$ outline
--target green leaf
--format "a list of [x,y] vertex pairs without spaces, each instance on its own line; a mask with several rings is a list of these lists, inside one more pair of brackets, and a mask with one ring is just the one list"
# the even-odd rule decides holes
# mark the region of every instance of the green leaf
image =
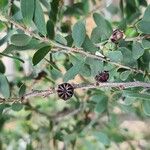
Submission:
[[80,75],[84,76],[85,77],[89,77],[91,74],[91,70],[89,65],[85,64],[84,63],[83,67],[80,68]]
[[142,47],[145,49],[150,49],[150,40],[143,39],[142,42]]
[[81,47],[81,46],[83,43],[86,36],[86,34],[85,23],[82,21],[78,21],[73,27],[72,35],[74,42],[74,43],[77,47]]
[[129,70],[122,72],[120,75],[120,79],[123,81],[125,81],[131,73],[131,71],[127,71]]
[[73,16],[73,15],[77,16],[85,14],[84,13],[84,4],[80,2],[79,2],[72,4],[72,5],[67,7],[64,13],[65,15],[69,15]]
[[108,37],[110,37],[112,33],[112,29],[111,25],[108,21],[104,19],[102,15],[97,13],[94,13],[93,16],[94,20],[96,24],[99,28],[100,29],[102,34],[103,34],[103,38],[101,39],[102,41],[108,39],[110,38]]
[[4,103],[0,104],[0,115],[1,115],[4,109],[9,107],[9,105]]
[[120,50],[123,56],[122,64],[129,66],[136,67],[137,67],[137,62],[132,56],[132,52],[128,49],[125,47],[121,47],[117,49],[119,52]]
[[17,46],[24,46],[28,44],[30,41],[31,39],[32,38],[24,34],[15,34],[11,36],[11,43]]
[[47,34],[46,27],[45,18],[44,17],[44,13],[40,4],[39,0],[35,0],[35,5],[34,20],[35,24],[38,30],[42,35],[46,35]]
[[121,52],[122,51],[109,51],[108,54],[107,54],[111,61],[116,62],[121,62],[123,60],[123,56]]
[[55,41],[61,44],[66,45],[67,45],[67,40],[60,34],[56,34],[55,39]]
[[5,73],[5,67],[2,61],[0,59],[0,73],[3,73],[1,74]]
[[20,2],[21,7],[21,11],[23,18],[24,22],[28,24],[29,23],[30,24],[32,20],[34,12],[34,0],[21,0],[21,4]]
[[25,84],[23,84],[20,86],[19,93],[19,97],[21,97],[25,94],[26,88]]
[[110,141],[108,137],[105,133],[101,132],[95,132],[93,135],[96,139],[106,146],[109,146],[110,145]]
[[35,65],[36,65],[47,55],[51,48],[50,46],[45,46],[47,47],[44,47],[38,50],[34,55],[32,61],[34,66]]
[[150,101],[143,101],[143,107],[144,113],[148,116],[150,116]]
[[94,52],[98,51],[98,49],[92,42],[88,36],[87,34],[85,38],[85,39],[82,45],[83,49],[90,52]]
[[134,43],[133,41],[132,54],[133,58],[137,60],[139,58],[144,54],[144,49],[141,44],[141,43],[135,41]]
[[144,15],[142,19],[144,21],[149,21],[150,23],[150,4],[146,9]]
[[0,74],[0,93],[5,97],[3,98],[7,98],[6,99],[10,97],[10,90],[8,81],[6,77],[1,73]]
[[104,36],[106,35],[103,35],[100,27],[95,27],[92,31],[91,35],[91,39],[93,43],[100,43],[102,38],[105,39],[106,39],[108,38]]
[[31,39],[31,41],[25,46],[16,46],[12,44],[8,45],[8,46],[4,51],[3,53],[7,53],[5,54],[12,53],[13,51],[17,51],[32,50],[39,49],[43,47],[49,45],[45,43],[42,43],[39,41],[35,39]]
[[103,62],[101,61],[90,58],[86,58],[86,62],[89,66],[90,64],[91,74],[93,76],[94,76],[103,70]]
[[13,103],[11,107],[12,109],[12,110],[16,111],[20,111],[23,107],[24,106],[20,103]]
[[108,97],[104,95],[98,94],[93,96],[92,97],[92,101],[96,102],[97,103],[95,107],[95,111],[99,113],[100,113],[104,112],[107,108]]
[[46,28],[47,26],[47,32],[48,36],[50,39],[54,39],[55,34],[54,27],[54,23],[50,20],[48,20],[47,24]]
[[143,93],[133,92],[135,91],[124,90],[123,93],[124,96],[135,98],[146,100],[150,101],[150,94]]
[[150,29],[149,31],[150,27],[150,21],[142,21],[144,20],[140,21],[137,25],[138,29],[145,34],[150,34]]
[[0,21],[0,32],[6,28],[6,24],[5,26],[4,22]]
[[0,0],[0,9],[2,9],[8,5],[8,0]]
[[81,68],[83,67],[85,62],[83,61],[85,60],[81,61],[80,61],[76,63],[68,70],[67,71],[64,76],[64,82],[66,82],[72,79],[79,73]]
[[57,17],[59,9],[59,4],[60,0],[51,0],[50,2],[50,6],[51,8],[49,13],[49,17],[55,24],[57,20]]

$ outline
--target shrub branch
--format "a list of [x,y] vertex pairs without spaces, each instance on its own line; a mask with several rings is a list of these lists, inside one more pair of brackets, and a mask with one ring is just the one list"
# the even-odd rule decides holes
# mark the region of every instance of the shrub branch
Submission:
[[[125,68],[123,69],[131,70],[133,72],[145,74],[145,72],[141,70],[137,69],[127,66],[114,62],[111,61],[106,58],[101,57],[90,53],[88,52],[83,51],[83,49],[81,48],[76,48],[65,46],[49,39],[45,37],[41,37],[35,33],[19,23],[18,23],[10,18],[2,15],[0,15],[0,20],[4,22],[8,22],[12,24],[18,29],[22,30],[23,31],[27,34],[41,41],[42,42],[50,44],[53,48],[57,48],[62,50],[62,52],[73,53],[78,53],[87,57],[99,60],[99,61],[103,61],[111,64],[116,66],[120,68]],[[137,36],[139,37],[135,37],[135,39],[139,39],[147,38],[147,36],[145,37],[146,36],[141,37]],[[126,39],[124,40],[129,41],[134,40],[134,39]],[[150,75],[150,73],[146,73],[149,75]]]
[[[73,84],[74,89],[81,89],[85,90],[99,88],[110,88],[115,87],[120,89],[124,89],[128,88],[137,87],[150,88],[150,83],[136,81],[134,82],[117,82],[119,83],[115,82],[111,83],[111,82],[95,84],[96,83],[86,84]],[[11,98],[7,99],[3,98],[0,97],[0,103],[15,102],[25,102],[23,101],[31,98],[34,97],[42,97],[44,98],[50,96],[52,94],[56,93],[57,91],[57,87],[53,88],[51,88],[44,90],[33,90],[30,92],[25,94],[21,97],[15,98]]]

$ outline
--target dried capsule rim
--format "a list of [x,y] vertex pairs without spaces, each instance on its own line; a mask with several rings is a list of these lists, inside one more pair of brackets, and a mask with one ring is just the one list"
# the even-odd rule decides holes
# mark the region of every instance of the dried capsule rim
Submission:
[[64,100],[66,100],[72,97],[74,93],[74,87],[69,83],[63,83],[59,85],[58,86],[57,91],[58,97],[59,97]]

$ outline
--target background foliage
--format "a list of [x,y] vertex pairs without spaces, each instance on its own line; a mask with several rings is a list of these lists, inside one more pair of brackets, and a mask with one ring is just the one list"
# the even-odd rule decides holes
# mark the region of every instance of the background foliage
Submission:
[[[78,149],[82,150],[101,149],[150,149],[149,117],[150,115],[150,96],[148,88],[137,87],[125,89],[117,88],[104,88],[84,90],[78,89],[70,100],[66,101],[60,100],[56,93],[47,97],[34,97],[23,101],[14,98],[17,97],[21,98],[24,94],[29,92],[33,89],[38,90],[48,89],[50,87],[55,87],[62,82],[79,83],[84,83],[95,82],[94,78],[97,73],[105,70],[109,71],[110,78],[108,82],[121,82],[138,81],[149,82],[150,75],[149,71],[150,65],[150,7],[145,0],[120,0],[118,6],[112,3],[106,6],[106,1],[86,0],[76,0],[70,5],[65,5],[64,1],[60,0],[0,0],[0,37],[0,59],[0,92],[0,149],[9,149],[28,150],[37,149],[41,150],[54,149]],[[111,42],[110,38],[114,29],[121,29],[124,33],[124,38],[116,43]],[[13,62],[14,70],[13,75],[7,74],[7,67],[12,66],[3,59],[8,58]],[[107,61],[101,61],[92,57],[99,55]]]

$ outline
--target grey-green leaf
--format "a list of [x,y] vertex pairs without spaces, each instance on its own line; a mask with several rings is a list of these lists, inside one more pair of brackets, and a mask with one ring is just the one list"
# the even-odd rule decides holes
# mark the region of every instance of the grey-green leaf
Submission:
[[34,55],[32,61],[34,66],[35,65],[36,65],[47,55],[51,48],[50,46],[45,46],[47,47],[44,47],[38,50]]
[[105,133],[101,132],[96,132],[93,134],[95,138],[103,144],[107,146],[110,145],[110,141],[108,137]]
[[150,21],[145,21],[141,20],[137,25],[138,29],[145,34],[150,34]]
[[[94,20],[96,24],[99,28],[100,30],[101,28],[101,32],[104,36],[105,34],[105,36],[107,39],[111,36],[112,32],[112,28],[110,23],[106,20],[104,18],[101,14],[95,13],[93,15]],[[101,39],[104,40],[106,39]]]
[[145,21],[149,21],[150,23],[150,4],[146,9],[142,20]]
[[85,38],[85,39],[82,45],[83,49],[90,52],[94,52],[98,51],[98,49],[92,42],[88,36],[87,34]]
[[97,103],[95,107],[95,111],[99,113],[101,113],[105,111],[107,107],[108,97],[104,95],[100,94],[96,94],[98,95],[94,95],[92,98],[92,102],[93,101]]
[[134,43],[133,41],[132,54],[133,58],[137,60],[139,58],[144,54],[144,49],[141,44],[141,43],[135,41]]
[[31,23],[33,17],[34,11],[34,0],[21,0],[21,11],[23,18],[24,22],[28,24],[29,23]]
[[111,61],[116,62],[121,62],[123,60],[123,56],[121,52],[122,51],[111,51],[109,52],[108,53],[108,57],[109,57]]
[[24,106],[20,103],[13,103],[11,107],[12,109],[12,110],[16,111],[20,111],[23,107]]
[[74,78],[80,71],[80,70],[84,65],[84,59],[83,61],[77,62],[77,63],[72,66],[74,67],[72,67],[65,73],[64,78],[64,82],[70,81],[69,80]]
[[137,67],[137,62],[132,56],[132,52],[128,49],[125,47],[122,47],[118,48],[118,50],[119,52],[120,50],[123,56],[122,64],[129,66],[136,67]]
[[11,43],[15,45],[16,46],[24,46],[28,44],[30,41],[31,39],[32,38],[25,34],[15,34],[11,36]]
[[47,33],[45,20],[44,15],[44,13],[40,4],[39,0],[35,0],[35,6],[34,21],[36,26],[38,30],[42,35],[46,35]]
[[55,38],[55,42],[56,41],[61,44],[66,45],[67,45],[67,40],[60,34],[56,34]]
[[142,42],[142,47],[145,49],[150,49],[150,40],[143,39]]
[[86,34],[85,23],[82,21],[78,21],[73,27],[72,34],[72,38],[73,36],[74,43],[77,47],[81,47],[82,43],[83,44]]
[[143,107],[144,113],[148,116],[150,116],[150,101],[143,101]]
[[0,92],[4,97],[5,98],[9,98],[10,96],[10,90],[8,81],[6,77],[1,73],[0,74]]
[[131,73],[131,71],[127,71],[129,70],[122,72],[120,75],[120,79],[123,81],[125,81]]
[[91,72],[91,76],[96,76],[94,75],[98,74],[99,71],[100,73],[103,69],[103,62],[101,61],[90,58],[86,58],[86,62],[89,66],[90,65]]

